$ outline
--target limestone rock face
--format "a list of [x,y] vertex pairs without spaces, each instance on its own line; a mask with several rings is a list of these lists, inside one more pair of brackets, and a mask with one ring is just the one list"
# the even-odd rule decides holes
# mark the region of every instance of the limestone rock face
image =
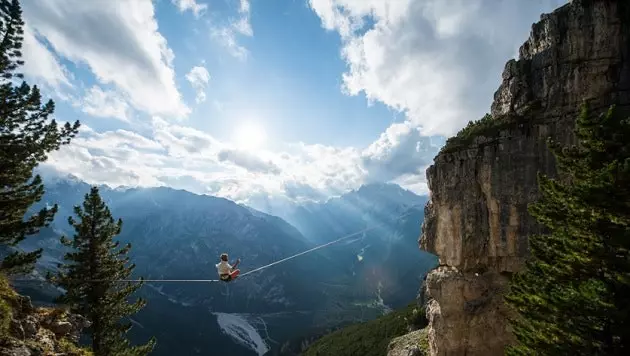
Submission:
[[528,254],[527,237],[541,230],[527,211],[527,205],[538,198],[537,172],[556,175],[555,160],[545,144],[548,136],[565,143],[573,142],[573,129],[579,105],[586,99],[593,110],[600,111],[615,103],[623,110],[630,109],[630,2],[621,0],[575,0],[542,17],[540,21],[533,25],[530,37],[520,49],[519,59],[507,62],[500,87],[496,92],[491,110],[493,118],[512,117],[511,123],[492,135],[476,137],[472,142],[454,150],[443,150],[426,173],[431,197],[426,209],[420,247],[439,256],[440,266],[427,276],[423,292],[427,308],[430,355],[504,355],[504,346],[512,340],[503,303],[503,296],[510,274],[521,269]]

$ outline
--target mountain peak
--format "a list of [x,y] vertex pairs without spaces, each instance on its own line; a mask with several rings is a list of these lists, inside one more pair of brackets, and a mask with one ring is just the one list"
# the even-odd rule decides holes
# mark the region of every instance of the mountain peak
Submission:
[[369,183],[361,185],[356,191],[359,192],[370,192],[379,191],[400,192],[407,192],[415,195],[415,194],[397,184],[393,183],[376,182],[374,183]]

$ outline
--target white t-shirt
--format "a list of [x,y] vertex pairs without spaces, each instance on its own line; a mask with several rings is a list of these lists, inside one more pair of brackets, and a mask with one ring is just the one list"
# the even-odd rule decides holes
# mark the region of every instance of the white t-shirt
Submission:
[[219,274],[227,274],[231,273],[232,267],[227,261],[222,261],[218,264],[216,264]]

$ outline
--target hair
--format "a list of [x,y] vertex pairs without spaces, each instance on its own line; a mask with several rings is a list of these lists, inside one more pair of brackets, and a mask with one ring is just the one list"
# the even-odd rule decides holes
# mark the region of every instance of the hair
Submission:
[[228,261],[228,255],[227,253],[223,253],[220,255],[220,259],[224,261]]

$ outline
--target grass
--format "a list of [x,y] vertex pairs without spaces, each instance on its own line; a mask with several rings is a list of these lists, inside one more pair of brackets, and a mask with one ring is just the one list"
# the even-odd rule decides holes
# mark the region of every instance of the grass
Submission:
[[456,151],[471,144],[476,137],[484,136],[489,137],[498,136],[500,131],[509,127],[512,122],[507,118],[493,118],[489,113],[480,119],[475,121],[471,121],[453,137],[447,139],[446,143],[441,150],[441,153],[447,153]]
[[440,153],[452,153],[468,146],[473,142],[475,138],[483,136],[489,138],[498,137],[500,132],[507,129],[516,127],[520,124],[531,125],[536,117],[542,109],[542,105],[539,100],[535,100],[525,107],[521,108],[519,114],[510,113],[499,117],[493,117],[489,114],[485,114],[480,120],[471,121],[453,137],[447,139],[446,143],[442,148]]
[[393,342],[391,346],[396,347],[403,347],[409,345],[416,345],[424,354],[428,355],[429,353],[428,328],[423,328],[425,329],[418,330],[398,338]]
[[429,345],[428,332],[427,328],[425,328],[420,331],[419,340],[419,346],[421,350],[428,354],[429,350]]
[[63,338],[58,341],[58,348],[60,352],[68,356],[94,356],[93,352],[87,349],[79,347],[70,341],[64,338]]
[[9,335],[9,328],[12,317],[13,312],[11,304],[15,300],[17,295],[10,286],[8,280],[4,275],[0,273],[0,340],[6,339]]
[[427,325],[424,310],[418,308],[415,302],[402,309],[390,313],[371,321],[351,325],[327,335],[313,343],[302,355],[305,356],[322,356],[326,355],[345,356],[352,356],[356,355],[367,356],[381,356],[387,354],[387,348],[392,339],[409,333],[409,326],[419,329],[423,328]]

